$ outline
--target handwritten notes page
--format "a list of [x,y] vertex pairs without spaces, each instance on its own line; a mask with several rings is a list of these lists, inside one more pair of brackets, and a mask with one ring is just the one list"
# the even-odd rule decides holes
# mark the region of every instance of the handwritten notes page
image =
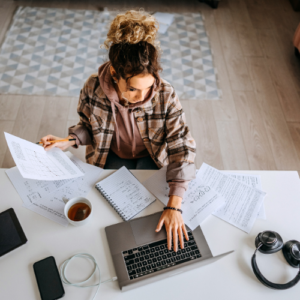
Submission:
[[249,233],[258,215],[266,193],[258,189],[252,187],[221,172],[205,163],[204,162],[199,170],[199,174],[201,181],[222,195],[226,201],[225,205],[213,213],[214,215],[235,226],[248,233]]
[[[183,198],[181,208],[183,212],[182,216],[185,223],[192,231],[198,226],[213,212],[218,208],[225,204],[225,200],[222,196],[205,184],[201,183],[199,173],[197,171],[196,178],[189,182],[188,189]],[[167,205],[169,198],[169,188],[166,182],[166,166],[158,171],[151,177],[143,183],[145,187],[149,189],[164,205]]]
[[140,212],[157,199],[142,185],[126,167],[122,167],[114,173],[108,177],[101,181],[96,184],[96,187],[105,197],[116,210],[125,221],[129,220]]
[[76,178],[84,175],[72,162],[64,152],[56,147],[46,152],[43,147],[9,134],[5,132],[5,137],[12,156],[22,176],[27,179],[44,180],[50,181]]
[[50,181],[40,181],[23,178],[17,167],[12,168],[6,171],[7,174],[20,196],[23,202],[23,206],[52,220],[64,226],[68,226],[68,222],[64,215],[64,210],[65,202],[71,198],[80,196],[85,197],[97,181],[103,169],[84,163],[69,152],[67,155],[73,163],[85,176],[68,180]]

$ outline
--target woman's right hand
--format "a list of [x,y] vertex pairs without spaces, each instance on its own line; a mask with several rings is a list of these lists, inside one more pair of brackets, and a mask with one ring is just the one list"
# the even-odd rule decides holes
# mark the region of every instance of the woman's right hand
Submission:
[[[47,151],[55,147],[56,147],[62,150],[65,150],[76,143],[75,141],[67,141],[54,143],[50,143],[50,141],[57,140],[61,140],[65,138],[62,138],[51,135],[48,135],[44,137],[43,137],[40,142],[44,143],[43,144],[44,149]],[[73,139],[75,137],[69,136],[65,139]]]

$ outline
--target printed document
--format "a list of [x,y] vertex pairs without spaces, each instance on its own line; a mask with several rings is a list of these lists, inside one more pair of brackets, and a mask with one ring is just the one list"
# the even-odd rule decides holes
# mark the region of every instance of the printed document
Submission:
[[258,215],[266,193],[256,188],[254,188],[240,181],[233,178],[210,166],[205,163],[203,163],[199,171],[200,180],[208,186],[223,196],[226,201],[225,205],[213,213],[216,216],[248,233],[249,233]]
[[40,214],[47,218],[56,222],[64,226],[68,226],[68,222],[64,215],[65,202],[72,198],[82,196],[80,197],[85,197],[94,186],[103,171],[103,169],[94,166],[86,163],[84,163],[69,152],[67,154],[72,162],[85,175],[82,177],[59,181],[40,181],[23,178],[17,167],[6,170],[6,173],[15,187],[23,202],[23,206],[28,209]]
[[[218,193],[207,185],[201,182],[200,179],[199,172],[197,172],[195,179],[190,182],[187,190],[182,201],[181,208],[183,212],[182,216],[185,223],[192,231],[198,226],[213,212],[217,209],[225,204],[225,199]],[[150,191],[165,205],[167,205],[169,198],[169,190],[168,183],[166,183],[166,172],[167,168],[165,167],[158,171],[151,177],[147,180],[143,182],[143,185]]]
[[[253,175],[238,173],[233,173],[229,171],[221,171],[221,172],[230,176],[254,188],[256,188],[262,190],[261,184],[261,180],[260,175]],[[258,218],[262,219],[266,219],[266,215],[264,205],[264,201],[263,203],[260,210],[258,214]]]
[[55,147],[49,151],[45,151],[43,147],[12,135],[5,132],[5,137],[12,156],[22,176],[27,179],[44,180],[60,180],[76,178],[84,175],[72,161],[68,157],[63,151]]

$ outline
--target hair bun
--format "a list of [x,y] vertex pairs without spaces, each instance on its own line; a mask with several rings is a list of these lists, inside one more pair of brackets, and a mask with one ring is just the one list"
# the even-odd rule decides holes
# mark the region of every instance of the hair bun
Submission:
[[118,14],[112,22],[108,33],[107,38],[104,43],[105,48],[107,49],[113,44],[125,43],[134,44],[144,41],[149,43],[156,47],[158,47],[159,42],[156,41],[156,36],[159,26],[157,21],[155,17],[141,10],[139,11],[131,10],[123,14]]

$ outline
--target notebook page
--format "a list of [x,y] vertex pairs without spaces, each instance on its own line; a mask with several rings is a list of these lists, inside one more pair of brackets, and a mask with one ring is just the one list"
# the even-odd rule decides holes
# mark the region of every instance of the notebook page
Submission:
[[126,221],[130,219],[136,215],[157,199],[139,182],[127,168],[123,166],[123,167],[105,179],[97,183],[96,186],[104,192],[107,196],[107,200],[110,201],[117,211],[121,212],[120,213]]

